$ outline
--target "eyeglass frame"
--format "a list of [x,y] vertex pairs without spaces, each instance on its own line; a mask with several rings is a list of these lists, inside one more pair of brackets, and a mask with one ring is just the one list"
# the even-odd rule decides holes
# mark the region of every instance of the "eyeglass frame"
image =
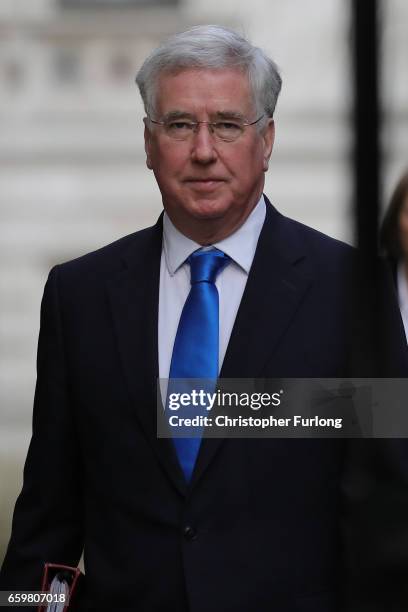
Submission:
[[[214,126],[220,123],[226,123],[229,121],[227,119],[221,120],[217,121],[196,121],[186,120],[185,123],[188,123],[193,126],[192,131],[193,135],[197,133],[199,125],[204,124],[208,126],[210,134],[214,136]],[[242,125],[243,128],[257,124],[265,115],[264,112],[259,118],[252,122],[240,121],[240,128]],[[147,117],[151,123],[162,126],[166,126],[168,122],[153,120],[148,113]],[[220,138],[221,141],[226,142],[232,142],[236,141],[239,135],[234,139],[230,141]],[[174,140],[178,140],[181,142],[188,140],[188,135],[187,138],[178,139],[174,137]],[[177,123],[177,118],[173,120]],[[231,118],[231,123],[233,120],[233,118]],[[179,122],[182,123],[181,119]],[[237,119],[234,120],[239,121]]]

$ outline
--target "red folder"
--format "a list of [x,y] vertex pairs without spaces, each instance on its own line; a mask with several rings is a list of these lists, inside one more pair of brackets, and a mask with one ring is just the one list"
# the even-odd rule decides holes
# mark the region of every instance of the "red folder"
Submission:
[[[72,610],[71,604],[77,591],[80,580],[83,575],[79,568],[51,563],[45,563],[41,590],[48,593],[51,593],[51,584],[54,578],[58,575],[58,580],[67,582],[68,588],[68,603],[63,608],[64,612]],[[46,612],[48,604],[48,602],[43,602],[38,608],[38,612]]]

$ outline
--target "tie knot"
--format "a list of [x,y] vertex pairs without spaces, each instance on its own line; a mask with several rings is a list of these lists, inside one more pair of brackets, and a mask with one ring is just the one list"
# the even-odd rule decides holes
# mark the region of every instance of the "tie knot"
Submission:
[[203,282],[215,283],[216,277],[221,271],[230,261],[230,257],[221,251],[216,249],[206,251],[200,250],[195,251],[188,259],[190,264],[191,276],[191,284]]

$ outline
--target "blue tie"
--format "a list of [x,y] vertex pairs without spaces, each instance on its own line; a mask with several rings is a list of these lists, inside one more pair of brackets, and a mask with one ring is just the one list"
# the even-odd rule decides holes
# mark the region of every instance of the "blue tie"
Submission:
[[[191,288],[181,314],[173,349],[169,378],[174,379],[212,379],[214,388],[218,375],[219,337],[219,297],[215,282],[217,275],[230,261],[229,257],[219,250],[214,249],[205,251],[201,250],[195,251],[188,259],[191,272]],[[187,481],[191,479],[201,440],[198,436],[197,438],[173,438],[175,447],[179,461]],[[175,388],[171,380],[169,380],[169,387]]]

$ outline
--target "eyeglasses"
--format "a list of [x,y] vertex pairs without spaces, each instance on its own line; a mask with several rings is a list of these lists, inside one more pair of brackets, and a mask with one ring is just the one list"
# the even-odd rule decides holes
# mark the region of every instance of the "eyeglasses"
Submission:
[[208,129],[215,139],[227,142],[232,142],[238,139],[243,133],[246,127],[254,125],[260,121],[265,116],[262,115],[252,123],[237,119],[220,120],[215,122],[203,121],[196,121],[176,119],[171,119],[163,121],[153,120],[148,114],[148,119],[154,124],[162,126],[169,137],[175,140],[182,141],[188,140],[198,131],[200,124],[207,125]]

